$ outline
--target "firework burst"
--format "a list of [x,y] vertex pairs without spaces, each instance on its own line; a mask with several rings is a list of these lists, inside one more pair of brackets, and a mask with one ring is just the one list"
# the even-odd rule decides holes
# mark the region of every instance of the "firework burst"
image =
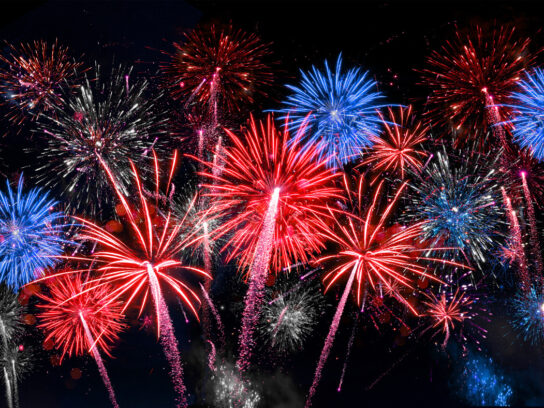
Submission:
[[337,59],[335,71],[331,71],[327,62],[325,62],[325,72],[321,71],[314,67],[308,72],[301,72],[302,80],[299,86],[286,86],[293,92],[284,103],[284,107],[280,110],[292,119],[291,127],[296,129],[309,125],[312,131],[307,134],[306,140],[309,146],[319,144],[323,146],[321,155],[327,157],[329,164],[334,166],[340,163],[345,164],[358,158],[363,148],[371,146],[373,142],[371,138],[378,137],[381,124],[381,120],[377,110],[381,107],[376,103],[384,97],[376,88],[377,84],[370,76],[368,72],[363,72],[358,68],[352,68],[343,73],[342,68],[342,60],[341,55]]
[[[411,205],[410,215],[425,221],[421,233],[421,241],[431,242],[430,247],[441,246],[451,247],[454,251],[461,250],[464,254],[478,265],[485,264],[488,255],[497,246],[497,241],[501,236],[501,212],[497,202],[499,197],[498,184],[499,176],[494,165],[497,159],[488,157],[484,168],[482,157],[468,153],[462,156],[462,164],[452,163],[444,148],[435,155],[436,159],[428,167],[421,178],[412,183],[414,193],[410,195]],[[450,251],[444,251],[443,255],[450,259],[454,254]]]
[[2,337],[4,347],[7,347],[7,344],[21,332],[22,328],[22,322],[21,320],[23,308],[18,299],[17,295],[8,287],[2,284],[0,287],[0,334]]
[[470,34],[466,35],[458,31],[453,41],[449,41],[438,50],[432,52],[427,60],[428,68],[423,71],[424,84],[433,90],[428,100],[430,109],[428,114],[437,124],[446,125],[453,129],[456,147],[462,146],[468,139],[476,140],[481,143],[490,126],[497,125],[489,113],[492,104],[497,110],[498,118],[506,118],[508,110],[504,105],[508,103],[510,94],[515,88],[525,69],[535,58],[528,53],[529,39],[516,39],[514,28],[503,27],[486,30],[476,26]]
[[236,30],[231,26],[221,29],[212,25],[209,29],[198,28],[187,33],[184,43],[174,43],[175,51],[171,56],[171,62],[162,66],[165,77],[166,85],[174,99],[185,101],[186,105],[195,102],[209,109],[225,108],[230,112],[239,111],[243,103],[253,103],[257,95],[264,95],[264,90],[273,82],[273,76],[265,61],[270,55],[268,44],[263,44],[256,34],[249,34],[240,30]]
[[162,142],[164,120],[155,107],[156,99],[148,97],[149,83],[144,80],[131,81],[132,69],[126,69],[120,66],[113,68],[111,75],[105,75],[97,65],[94,78],[87,76],[78,93],[67,98],[65,103],[54,107],[51,113],[43,116],[39,123],[39,132],[47,136],[47,146],[39,155],[44,164],[38,168],[43,184],[59,189],[71,212],[96,215],[104,208],[110,208],[115,200],[102,162],[106,163],[117,179],[117,186],[125,195],[131,182],[131,174],[127,158],[140,164],[152,148],[160,149]]
[[23,43],[17,46],[8,43],[9,51],[6,55],[0,55],[0,62],[4,64],[0,69],[0,93],[3,97],[4,103],[10,106],[8,117],[13,124],[20,125],[25,118],[36,119],[40,114],[50,111],[63,102],[61,87],[66,86],[70,88],[74,87],[73,82],[82,64],[74,60],[69,56],[67,47],[62,46],[56,41],[50,45],[43,41],[35,41],[31,43]]
[[536,159],[540,161],[544,161],[544,126],[543,122],[544,116],[544,70],[536,68],[519,83],[519,91],[512,94],[512,107],[513,111],[512,118],[508,123],[513,126],[514,141],[522,148],[527,148]]
[[511,302],[513,320],[512,318],[511,324],[518,332],[523,339],[533,344],[541,344],[544,340],[544,294],[538,288],[532,287],[527,290],[523,290],[518,293]]
[[373,146],[368,152],[367,159],[361,164],[366,165],[370,165],[373,172],[380,173],[388,172],[403,179],[408,168],[415,172],[421,172],[424,164],[424,160],[427,155],[422,149],[422,145],[427,139],[428,128],[420,123],[415,121],[411,105],[406,108],[400,107],[397,112],[390,108],[388,110],[389,115],[388,120],[382,119],[384,130],[383,134],[378,137],[372,137]]
[[57,259],[63,252],[64,245],[68,243],[64,237],[67,226],[64,222],[64,214],[52,210],[57,203],[48,197],[48,194],[39,189],[35,188],[25,193],[23,191],[23,178],[21,177],[18,183],[17,190],[13,191],[8,181],[6,193],[0,191],[0,279],[15,290],[43,274],[44,270],[54,265]]

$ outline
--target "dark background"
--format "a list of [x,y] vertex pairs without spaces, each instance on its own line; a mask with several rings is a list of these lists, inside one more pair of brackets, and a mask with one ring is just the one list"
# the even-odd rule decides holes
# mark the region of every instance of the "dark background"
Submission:
[[[83,55],[87,62],[95,59],[104,64],[117,61],[135,65],[137,72],[151,76],[165,57],[160,50],[172,51],[171,41],[181,40],[181,32],[202,22],[232,23],[237,27],[257,33],[272,46],[279,64],[279,84],[296,80],[299,68],[304,69],[343,53],[346,65],[354,63],[372,71],[391,103],[415,103],[421,107],[427,93],[425,87],[416,85],[420,78],[415,70],[424,66],[425,56],[453,35],[455,23],[462,29],[472,24],[514,24],[521,35],[532,37],[534,50],[544,44],[542,32],[544,2],[465,2],[275,1],[194,1],[141,1],[3,2],[0,16],[0,38],[15,43],[34,39],[59,40],[70,47],[74,56]],[[351,309],[347,309],[314,403],[314,407],[415,406],[460,406],[454,374],[457,367],[455,353],[441,353],[426,339],[405,338],[386,328],[379,332],[370,325],[362,324],[358,330],[342,392],[336,390],[353,322]],[[163,355],[153,333],[140,330],[137,325],[123,335],[113,360],[105,361],[121,407],[172,407],[173,395]],[[47,353],[40,350],[41,340],[36,332],[35,338],[25,340],[37,349],[34,367],[20,386],[21,407],[108,407],[107,396],[93,361],[89,359],[67,359],[61,367],[52,367]],[[494,307],[494,315],[484,347],[508,378],[515,392],[514,403],[544,405],[544,365],[541,352],[524,344],[511,333],[502,303],[499,298]],[[266,407],[301,407],[311,382],[321,347],[334,311],[331,306],[323,317],[318,329],[301,353],[284,360],[261,351],[261,372],[255,375],[255,381]],[[196,406],[205,406],[197,396],[204,396],[205,367],[207,355],[200,338],[200,329],[194,321],[187,326],[176,302],[170,303],[185,367],[185,380]],[[232,314],[232,301],[241,301],[241,294],[231,294],[234,268],[223,268],[213,290],[234,343],[238,325]],[[2,143],[5,173],[11,175],[30,163],[22,152],[35,142],[26,128],[18,135],[9,135]],[[82,379],[74,380],[70,376],[72,368],[82,369]],[[263,102],[262,108],[274,108],[277,103],[275,97]],[[328,302],[336,305],[335,293],[328,294]],[[369,391],[369,386],[384,372],[383,378]]]

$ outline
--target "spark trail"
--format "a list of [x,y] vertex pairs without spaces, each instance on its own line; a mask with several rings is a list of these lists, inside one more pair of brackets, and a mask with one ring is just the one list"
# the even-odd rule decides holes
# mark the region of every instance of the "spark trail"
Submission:
[[216,321],[217,327],[219,331],[220,335],[220,337],[221,345],[224,346],[225,342],[225,337],[224,328],[220,315],[212,301],[209,295],[209,293],[202,284],[200,284],[202,292],[207,304],[213,315]]
[[268,267],[272,253],[274,233],[278,207],[280,188],[276,187],[271,197],[256,247],[254,259],[249,272],[249,286],[248,291],[245,297],[245,308],[243,313],[241,333],[239,338],[240,354],[236,365],[241,372],[245,371],[249,368],[254,342],[253,336],[256,325],[259,319],[260,309],[264,294],[264,290]]
[[311,406],[311,402],[321,378],[323,368],[331,350],[338,327],[348,298],[354,281],[359,263],[356,262],[353,268],[336,311],[321,353],[320,358],[315,373],[312,385],[311,387],[305,404],[305,408],[309,408]]
[[6,386],[6,396],[8,407],[9,408],[13,408],[12,393],[11,383],[8,372],[7,371],[5,366],[3,367],[4,373],[4,378]]
[[358,323],[359,313],[357,313],[357,317],[354,323],[348,344],[347,352],[346,355],[339,383],[337,390],[337,393],[341,391],[344,378],[349,359],[355,336]]
[[530,193],[526,178],[526,174],[523,170],[521,173],[524,193],[526,203],[529,217],[530,230],[531,244],[532,254],[534,258],[537,274],[540,277],[542,277],[543,268],[541,250],[539,240],[538,232],[536,224],[536,218],[534,206],[532,200],[531,193]]
[[106,369],[100,354],[96,346],[96,342],[92,335],[86,320],[85,319],[82,312],[80,312],[79,316],[84,329],[88,344],[90,345],[90,351],[97,365],[104,384],[108,392],[110,400],[112,404],[115,408],[119,408],[113,388]]
[[156,272],[152,264],[146,261],[146,265],[152,296],[156,311],[156,315],[158,320],[157,325],[159,328],[158,334],[167,359],[170,365],[170,374],[177,396],[177,407],[187,407],[186,390],[183,380],[183,370],[180,355],[178,349],[178,343],[174,333],[173,325],[165,302],[162,294]]
[[[203,226],[204,231],[203,240],[203,249],[204,267],[206,272],[211,276],[212,272],[212,266],[210,253],[211,253],[209,237],[209,230],[208,223],[204,221]],[[210,310],[211,300],[207,302],[202,304],[202,323],[204,330],[205,338],[210,340],[211,332],[211,326],[209,314]],[[211,289],[211,280],[206,280],[204,286],[201,285],[202,293],[203,291],[205,297],[209,300],[209,293]]]
[[516,212],[513,209],[511,201],[503,186],[501,188],[503,199],[507,209],[507,214],[510,225],[510,234],[515,248],[516,256],[518,260],[520,277],[522,282],[522,289],[527,290],[530,288],[526,257],[523,249],[521,229],[518,221]]

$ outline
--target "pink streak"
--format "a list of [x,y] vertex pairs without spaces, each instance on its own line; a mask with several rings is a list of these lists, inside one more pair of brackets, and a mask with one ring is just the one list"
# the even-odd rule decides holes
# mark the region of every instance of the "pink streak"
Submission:
[[249,287],[245,297],[245,308],[243,313],[241,333],[239,338],[240,354],[236,365],[241,372],[245,371],[249,368],[252,351],[254,344],[253,334],[259,318],[260,310],[264,294],[264,289],[269,265],[273,247],[273,243],[280,189],[276,187],[273,193],[263,222],[263,226],[256,247],[254,259],[249,272]]
[[[201,285],[201,287],[205,297],[209,300],[208,303],[202,303],[202,325],[204,329],[204,334],[206,339],[210,339],[211,333],[211,324],[209,314],[211,301],[208,295],[211,289],[211,280],[209,279],[205,281],[204,286]],[[212,272],[212,267],[210,253],[211,250],[210,247],[208,226],[208,222],[203,223],[204,234],[203,245],[204,267],[205,271],[211,276]],[[224,334],[223,337],[224,340]]]
[[100,354],[95,344],[95,340],[92,335],[85,319],[82,312],[80,312],[79,316],[83,325],[87,341],[91,346],[90,351],[98,367],[99,372],[102,378],[104,384],[108,392],[110,400],[112,404],[115,408],[119,408],[112,385],[110,380],[106,369]]
[[352,330],[350,338],[348,342],[348,347],[343,367],[341,376],[337,390],[337,393],[341,391],[344,378],[351,351],[354,341],[356,331],[358,322],[358,318],[359,314],[358,314]]
[[522,178],[524,194],[527,206],[528,211],[530,228],[531,246],[537,273],[537,276],[542,277],[542,271],[543,273],[541,250],[539,241],[538,232],[536,225],[536,221],[535,210],[533,205],[531,196],[526,179],[525,172],[522,172]]
[[286,305],[282,310],[279,315],[278,320],[273,330],[272,336],[273,338],[272,345],[274,345],[277,332],[286,313],[288,308],[288,305]]
[[204,297],[207,303],[209,308],[212,312],[216,321],[217,327],[220,333],[220,340],[222,345],[224,345],[225,341],[225,337],[224,328],[221,318],[210,297],[209,298],[209,293],[202,284],[200,284]]
[[211,350],[210,348],[210,353],[208,359],[208,365],[209,369],[213,372],[216,371],[215,365],[216,357],[216,350],[215,346],[212,341],[208,340],[206,341],[210,344]]
[[331,350],[338,327],[354,280],[358,263],[355,263],[334,316],[328,335],[325,341],[315,373],[312,385],[309,392],[305,405],[305,408],[309,408],[311,405],[312,399],[316,391],[321,378],[323,368]]
[[163,297],[155,270],[149,262],[145,262],[151,288],[151,292],[157,313],[158,334],[166,357],[170,365],[170,374],[177,396],[177,407],[187,407],[187,401],[185,396],[186,390],[183,380],[183,370],[180,355],[178,349],[178,343],[174,333],[173,325],[169,314],[168,309]]

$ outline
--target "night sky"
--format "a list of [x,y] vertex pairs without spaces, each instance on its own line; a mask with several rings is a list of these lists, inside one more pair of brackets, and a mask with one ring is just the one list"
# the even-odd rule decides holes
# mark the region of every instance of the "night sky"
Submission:
[[[163,52],[172,52],[172,41],[180,41],[183,32],[202,23],[228,23],[258,35],[271,45],[276,62],[277,83],[269,98],[260,101],[254,113],[276,108],[286,92],[282,84],[296,82],[300,70],[321,64],[325,58],[332,62],[341,51],[346,65],[356,64],[371,71],[391,104],[415,104],[416,109],[423,109],[428,90],[419,83],[426,56],[452,36],[456,28],[462,30],[475,23],[486,27],[494,23],[515,25],[519,35],[531,37],[533,52],[544,45],[544,2],[441,2],[399,1],[395,2],[351,1],[195,1],[67,1],[3,2],[0,20],[0,38],[12,43],[41,39],[51,41],[57,38],[90,65],[95,60],[106,67],[114,61],[134,65],[137,74],[155,80],[159,64],[167,60]],[[460,351],[452,347],[445,353],[431,341],[413,336],[406,338],[386,327],[379,331],[371,324],[360,320],[341,393],[336,392],[349,339],[354,324],[355,307],[347,307],[313,407],[427,406],[440,407],[463,405],[456,382]],[[121,407],[173,407],[174,394],[161,348],[153,331],[144,329],[134,315],[128,321],[133,323],[114,350],[114,359],[106,359],[106,364]],[[67,358],[60,367],[52,367],[49,353],[42,349],[42,336],[36,328],[30,327],[24,342],[35,350],[34,366],[20,384],[20,407],[70,407],[93,408],[110,406],[93,359]],[[302,407],[312,380],[318,357],[340,293],[333,291],[326,295],[327,306],[316,329],[302,351],[286,358],[275,356],[268,350],[261,350],[259,367],[252,380],[258,385],[263,407]],[[504,298],[499,296],[492,304],[493,319],[486,328],[490,332],[482,346],[514,390],[513,404],[544,406],[544,356],[540,347],[529,345],[517,337],[509,324]],[[184,365],[191,406],[204,408],[207,389],[205,368],[207,356],[199,324],[193,320],[187,325],[174,297],[169,302]],[[41,143],[29,124],[25,124],[19,133],[6,131],[8,123],[0,119],[4,138],[0,138],[2,156],[1,175],[13,178],[22,171],[32,180],[35,149]],[[239,312],[244,293],[233,265],[219,266],[212,292],[225,320],[229,341],[235,346],[239,321],[235,314]],[[75,367],[82,371],[81,379],[73,379],[70,374]]]

